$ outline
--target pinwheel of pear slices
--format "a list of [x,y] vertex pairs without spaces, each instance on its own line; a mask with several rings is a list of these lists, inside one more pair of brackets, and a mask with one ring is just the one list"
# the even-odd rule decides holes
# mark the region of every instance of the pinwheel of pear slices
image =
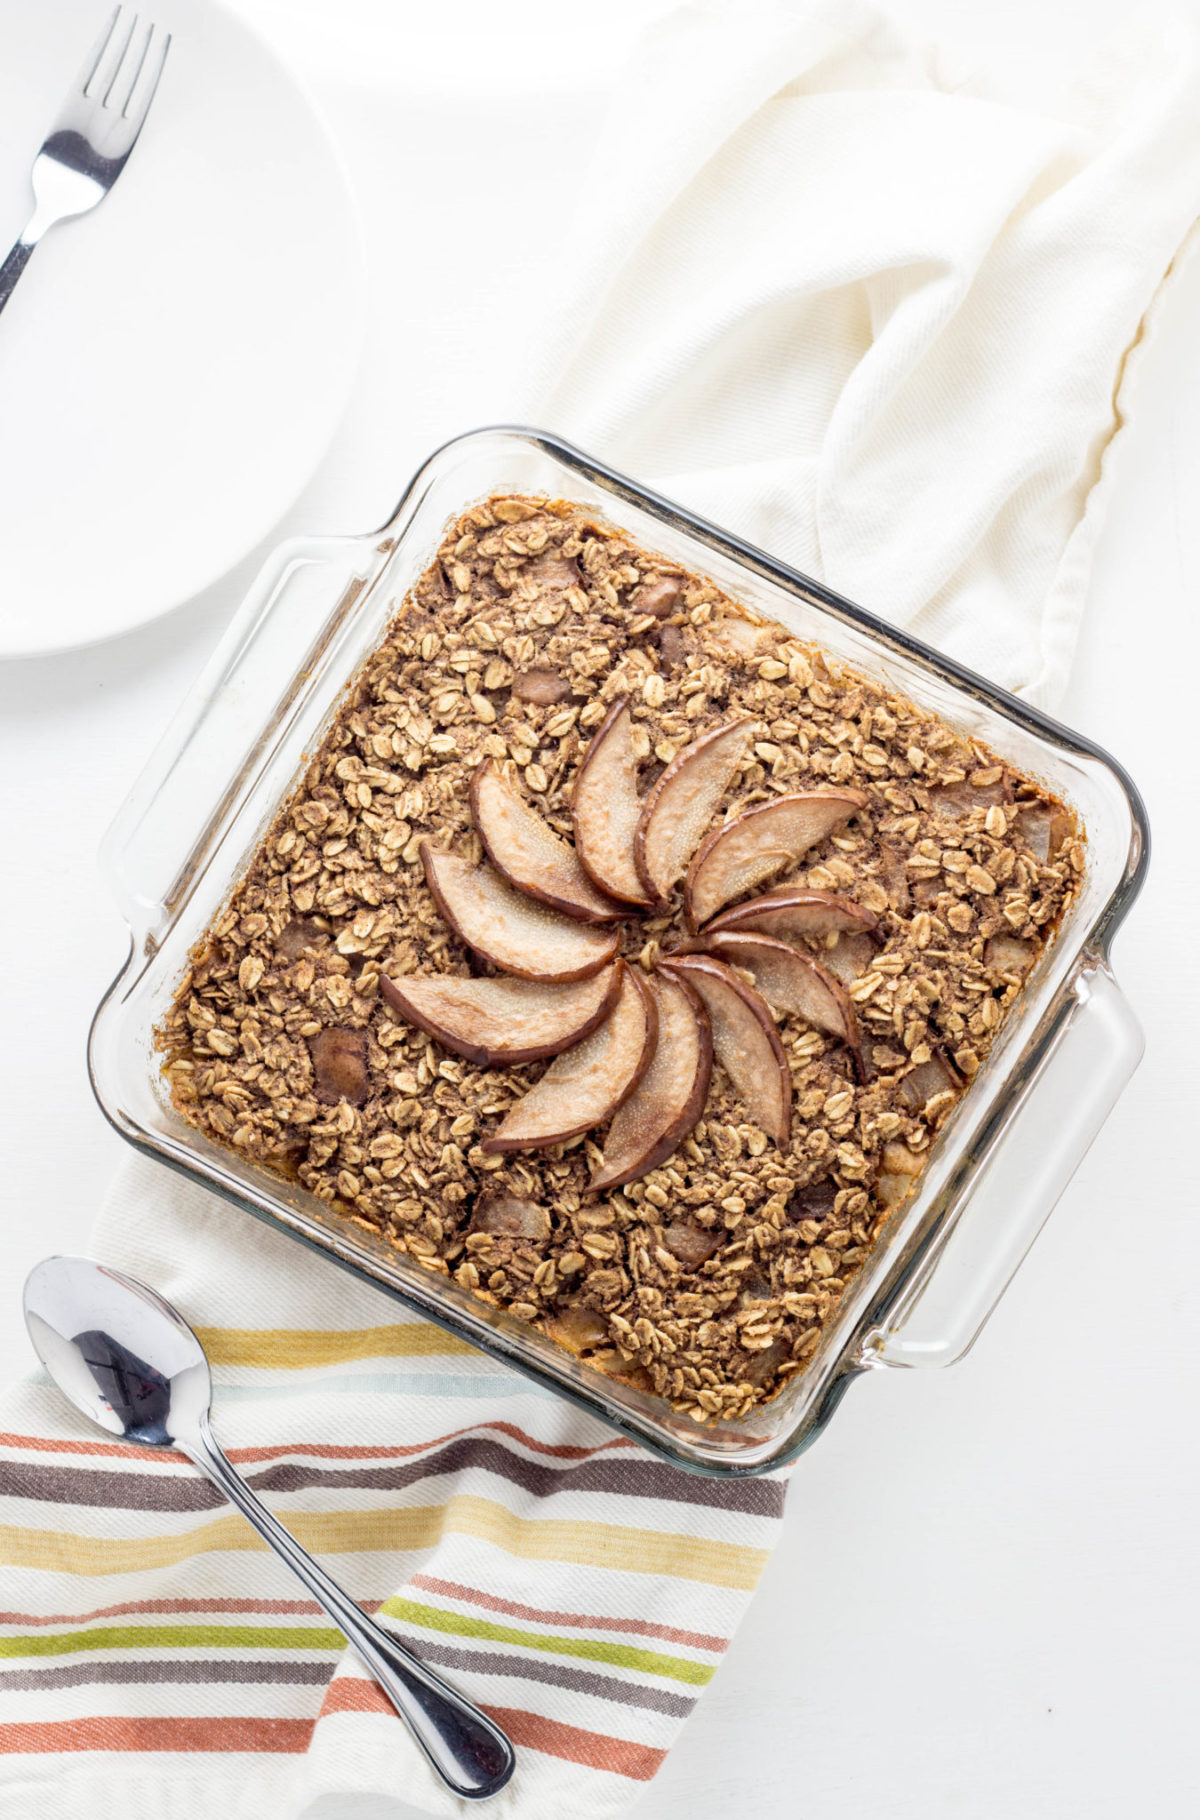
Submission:
[[[629,701],[616,698],[583,755],[572,793],[574,846],[551,830],[510,773],[486,758],[473,777],[469,804],[486,859],[475,865],[426,840],[419,849],[426,880],[445,923],[478,958],[500,970],[501,977],[458,978],[440,973],[380,977],[381,992],[393,1009],[458,1056],[490,1065],[556,1058],[481,1145],[485,1155],[546,1148],[608,1125],[588,1183],[594,1191],[622,1186],[649,1173],[674,1153],[704,1112],[714,1059],[724,1068],[746,1112],[781,1148],[789,1142],[793,1083],[775,1023],[776,1012],[791,1013],[845,1044],[861,1077],[863,1062],[853,1003],[837,975],[839,937],[874,935],[877,917],[848,898],[814,888],[747,894],[800,863],[810,850],[867,806],[863,792],[832,787],[780,795],[714,825],[727,791],[763,729],[746,716],[719,723],[678,751],[647,793],[640,795]],[[662,949],[644,972],[620,959],[618,924],[667,905],[680,887],[691,937]],[[835,952],[819,961],[803,943],[833,937]]]
[[821,652],[569,502],[498,495],[460,515],[343,698],[306,771],[257,847],[232,898],[198,945],[158,1035],[175,1107],[210,1139],[295,1182],[421,1265],[700,1422],[744,1415],[801,1369],[884,1224],[912,1193],[938,1131],[977,1073],[1074,890],[1083,855],[1075,820],[1032,779],[886,687],[839,669]]

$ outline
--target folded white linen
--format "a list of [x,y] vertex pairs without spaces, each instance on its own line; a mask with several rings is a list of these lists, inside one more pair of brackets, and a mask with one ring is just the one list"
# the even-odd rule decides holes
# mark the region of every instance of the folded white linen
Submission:
[[1181,14],[1160,14],[1092,55],[1054,107],[1039,104],[1035,55],[1024,94],[946,88],[936,57],[916,51],[878,14],[848,3],[700,2],[656,23],[620,82],[560,270],[571,276],[557,296],[529,383],[535,417],[1036,702],[1052,706],[1066,684],[1110,476],[1112,446],[1129,413],[1134,353],[1165,279],[1200,210],[1197,33]]

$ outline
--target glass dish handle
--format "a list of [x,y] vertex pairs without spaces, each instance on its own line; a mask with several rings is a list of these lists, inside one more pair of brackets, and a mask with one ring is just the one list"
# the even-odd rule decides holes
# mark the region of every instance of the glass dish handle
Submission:
[[133,936],[135,952],[152,952],[208,856],[211,837],[233,803],[270,761],[279,726],[320,653],[335,637],[352,605],[385,561],[388,546],[363,538],[292,539],[272,553],[148,761],[101,847],[101,863]]
[[867,1335],[859,1361],[864,1365],[914,1368],[950,1365],[968,1353],[1138,1064],[1145,1046],[1141,1028],[1103,959],[1092,956],[1068,985],[1057,1035],[994,1148],[960,1202],[953,1224],[882,1326]]

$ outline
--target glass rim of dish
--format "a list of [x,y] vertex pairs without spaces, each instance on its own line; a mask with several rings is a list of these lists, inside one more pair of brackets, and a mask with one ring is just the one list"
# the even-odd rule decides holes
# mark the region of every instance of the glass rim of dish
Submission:
[[[972,1167],[992,1151],[1061,1032],[1066,1005],[1053,1003],[1082,969],[1106,966],[1107,948],[1144,877],[1148,846],[1145,814],[1135,786],[1103,749],[770,557],[545,433],[501,426],[454,438],[423,464],[384,528],[357,539],[295,540],[280,548],[223,641],[208,675],[226,674],[244,658],[249,627],[268,624],[295,565],[335,549],[356,568],[338,600],[327,599],[316,658],[294,671],[280,699],[294,733],[297,707],[309,706],[308,737],[328,719],[358,664],[344,662],[348,633],[374,598],[376,636],[355,646],[358,652],[375,647],[395,608],[380,605],[381,585],[407,553],[411,577],[423,568],[429,539],[454,515],[437,504],[448,490],[465,506],[482,493],[474,478],[492,466],[496,474],[483,491],[541,491],[574,498],[571,485],[530,488],[505,476],[541,463],[557,479],[585,484],[595,495],[579,502],[651,549],[664,549],[645,523],[686,541],[688,550],[663,552],[708,576],[719,562],[747,580],[740,586],[717,574],[717,585],[768,618],[780,619],[783,602],[799,603],[816,619],[795,634],[820,646],[835,662],[922,702],[910,676],[873,675],[869,656],[894,655],[921,678],[940,678],[960,701],[976,703],[1041,746],[1105,775],[1127,816],[1127,851],[1108,855],[1109,888],[1094,895],[1082,926],[1052,944],[1054,988],[1009,1057],[1007,1073],[975,1102]],[[935,1171],[896,1232],[877,1242],[888,1272],[864,1268],[852,1320],[834,1323],[840,1346],[818,1349],[821,1360],[794,1423],[770,1422],[771,1433],[718,1442],[713,1430],[682,1431],[679,1420],[664,1425],[646,1405],[660,1400],[624,1390],[594,1369],[541,1356],[528,1333],[511,1334],[465,1310],[441,1279],[402,1283],[354,1244],[340,1244],[265,1189],[272,1179],[256,1165],[260,1191],[228,1170],[214,1152],[129,1107],[105,1059],[117,1013],[138,998],[138,982],[169,961],[179,973],[177,925],[197,886],[254,822],[255,792],[271,767],[261,762],[273,743],[269,712],[257,738],[258,770],[244,766],[202,824],[178,875],[159,894],[164,921],[147,942],[133,913],[134,954],[98,1011],[91,1046],[93,1084],[104,1112],[130,1141],[388,1289],[429,1317],[570,1397],[663,1456],[699,1471],[722,1474],[766,1471],[792,1457],[822,1429],[851,1379],[873,1362],[867,1341],[913,1286],[962,1191],[964,1158]],[[153,815],[170,734],[108,842],[109,859],[127,850],[139,819]],[[173,745],[177,758],[213,707],[203,678]],[[856,659],[834,648],[819,627],[826,622],[851,628],[863,645]],[[235,884],[254,841],[243,842],[224,894]],[[745,596],[750,581],[776,601],[776,608]],[[295,768],[270,805],[277,809],[295,778]],[[762,1427],[765,1403],[744,1420]],[[324,685],[320,702],[311,693],[318,674]],[[623,512],[646,522],[632,529]],[[1055,779],[1054,793],[1072,797]]]

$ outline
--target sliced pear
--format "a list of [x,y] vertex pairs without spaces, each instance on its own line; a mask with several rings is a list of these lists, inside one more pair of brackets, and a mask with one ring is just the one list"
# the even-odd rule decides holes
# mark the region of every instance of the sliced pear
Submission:
[[725,1069],[752,1118],[783,1149],[789,1139],[792,1097],[791,1079],[786,1057],[768,1005],[761,995],[721,962],[706,955],[695,954],[660,963],[674,977],[682,976],[702,1000],[710,1017],[714,1054]]
[[920,1112],[934,1098],[947,1092],[957,1098],[962,1089],[960,1078],[939,1050],[934,1050],[928,1060],[915,1066],[899,1082],[899,1096],[914,1110]]
[[765,934],[784,941],[874,932],[878,925],[875,915],[848,898],[820,890],[797,887],[784,887],[724,911],[706,926],[706,936],[722,931]]
[[988,939],[984,951],[984,965],[1005,975],[1014,974],[1021,979],[1029,971],[1036,957],[1036,946],[1032,941],[1001,934]]
[[824,790],[786,795],[753,807],[708,834],[699,847],[688,871],[686,890],[687,913],[693,928],[703,925],[730,900],[757,886],[765,879],[795,864],[813,847],[865,806],[868,799],[857,790]]
[[503,1192],[483,1196],[476,1202],[471,1221],[471,1231],[520,1238],[540,1243],[549,1240],[551,1232],[551,1220],[549,1212],[544,1206],[525,1197]]
[[569,697],[572,692],[571,683],[556,670],[546,667],[535,667],[517,674],[512,685],[512,695],[518,700],[542,707],[553,706]]
[[576,777],[571,798],[577,855],[586,873],[600,889],[629,904],[648,908],[651,901],[639,876],[634,858],[634,839],[642,806],[637,791],[637,763],[632,746],[632,725],[627,696],[617,699],[593,736]]
[[540,589],[561,590],[582,585],[582,576],[575,560],[549,552],[526,563],[523,572],[523,577],[535,582]]
[[641,973],[619,962],[620,990],[612,1012],[593,1034],[552,1062],[541,1078],[508,1113],[495,1133],[483,1141],[482,1150],[488,1154],[543,1147],[570,1139],[611,1117],[633,1092],[649,1066],[654,1052],[658,1018],[655,1000]]
[[276,939],[276,950],[288,960],[296,960],[306,952],[318,950],[328,945],[332,941],[331,933],[311,918],[299,918],[290,920]]
[[1035,804],[1021,809],[1016,820],[1017,829],[1040,864],[1047,864],[1056,857],[1059,850],[1074,830],[1070,814],[1050,804]]
[[968,776],[954,783],[934,786],[930,791],[930,807],[933,812],[953,821],[964,820],[975,810],[1010,803],[1013,795],[1012,781],[1007,772],[1002,772],[1000,777],[984,785],[975,784]]
[[710,621],[705,632],[705,641],[709,648],[724,656],[747,662],[765,655],[775,647],[779,628],[769,625],[756,625],[741,616],[727,615]]
[[853,1005],[844,988],[815,959],[787,944],[766,936],[721,932],[708,941],[709,950],[721,959],[749,972],[754,984],[773,1011],[797,1016],[848,1045],[861,1075],[862,1068],[860,1042]]
[[513,781],[490,758],[478,767],[471,782],[470,801],[473,819],[491,863],[504,879],[527,896],[577,920],[590,923],[611,921],[625,914],[621,906],[595,888],[571,846],[552,831],[539,813],[523,798]]
[[927,1154],[915,1152],[903,1143],[889,1142],[883,1147],[882,1166],[884,1170],[914,1177],[921,1172],[927,1159]]
[[731,1237],[724,1227],[708,1228],[688,1218],[679,1218],[671,1221],[663,1228],[662,1243],[667,1250],[688,1269],[695,1270],[712,1257]]
[[635,832],[634,848],[635,866],[644,889],[656,906],[665,904],[671,890],[685,870],[749,748],[757,725],[750,719],[720,725],[683,748],[667,766],[646,799]]
[[660,974],[651,987],[658,1009],[657,1041],[650,1065],[637,1089],[618,1111],[607,1135],[601,1161],[589,1185],[594,1190],[618,1186],[645,1175],[672,1154],[699,1118],[707,1098],[712,1066],[712,1036],[709,1018],[699,998],[680,981]]
[[926,1160],[925,1156],[912,1151],[904,1144],[892,1142],[885,1146],[881,1168],[874,1184],[876,1198],[887,1210],[893,1210],[903,1202],[911,1192]]
[[767,1383],[791,1357],[791,1350],[788,1341],[780,1335],[753,1356],[739,1374],[741,1379],[755,1385]]
[[619,1349],[610,1347],[592,1352],[586,1361],[592,1368],[626,1383],[632,1387],[653,1394],[654,1384],[651,1375],[640,1363],[622,1353]]
[[615,966],[578,982],[553,982],[516,978],[476,978],[460,976],[406,976],[395,980],[381,976],[380,989],[385,1000],[406,1021],[427,1032],[445,1048],[481,1066],[527,1063],[555,1055],[589,1035],[610,1013],[620,987],[620,971]]
[[650,614],[659,619],[664,619],[676,612],[683,602],[684,582],[680,575],[663,575],[652,581],[643,583],[633,594],[631,604],[638,614]]
[[659,653],[659,671],[663,674],[669,674],[684,662],[686,655],[686,645],[681,628],[671,623],[667,623],[661,627],[657,635],[657,642]]
[[837,1182],[828,1176],[814,1181],[796,1191],[789,1204],[788,1212],[793,1221],[810,1220],[819,1223],[831,1218],[834,1212],[838,1189]]
[[891,909],[901,913],[907,912],[912,905],[905,853],[895,846],[885,843],[880,848],[879,872],[880,882],[887,895]]
[[819,956],[820,964],[843,985],[849,986],[869,969],[878,951],[874,939],[869,935],[862,932],[841,934],[833,947],[823,950]]
[[892,1212],[906,1200],[914,1187],[914,1178],[910,1175],[886,1170],[880,1172],[875,1179],[874,1190],[876,1198],[883,1207]]
[[423,840],[419,850],[430,890],[446,923],[473,951],[503,970],[521,978],[548,982],[580,980],[599,972],[615,958],[619,942],[617,931],[587,926],[536,903],[513,888],[487,863],[475,866]]
[[601,1312],[576,1304],[550,1316],[546,1321],[545,1330],[550,1337],[571,1352],[578,1354],[597,1346],[609,1347],[609,1324]]
[[335,1104],[343,1100],[357,1106],[363,1105],[368,1097],[370,1084],[367,1059],[368,1039],[365,1030],[327,1027],[307,1040],[313,1067],[315,1097],[321,1104]]

